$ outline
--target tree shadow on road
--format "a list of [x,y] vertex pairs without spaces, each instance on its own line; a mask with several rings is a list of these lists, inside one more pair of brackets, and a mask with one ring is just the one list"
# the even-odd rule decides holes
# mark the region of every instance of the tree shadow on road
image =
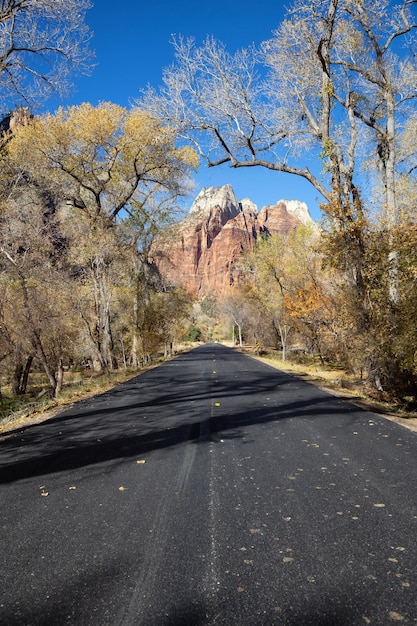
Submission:
[[[244,430],[256,425],[297,418],[312,419],[325,416],[333,418],[351,415],[352,421],[361,410],[346,402],[333,397],[298,379],[221,346],[215,348],[203,346],[149,371],[101,395],[82,402],[47,422],[28,427],[0,442],[0,483],[7,483],[31,477],[70,470],[128,458],[194,441],[203,445],[212,440],[242,437]],[[213,354],[223,363],[230,360],[230,371],[219,379],[200,364],[205,360],[213,361]],[[219,401],[220,407],[213,413],[213,398]]]

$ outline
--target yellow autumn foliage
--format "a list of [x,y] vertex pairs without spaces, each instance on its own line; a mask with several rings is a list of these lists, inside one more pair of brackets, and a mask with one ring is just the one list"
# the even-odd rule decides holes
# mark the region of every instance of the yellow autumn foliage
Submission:
[[128,110],[118,105],[106,102],[96,106],[86,103],[66,109],[61,108],[55,113],[36,118],[31,123],[18,129],[9,147],[9,157],[35,180],[39,180],[84,210],[86,214],[95,219],[99,217],[114,219],[142,186],[158,185],[161,190],[180,187],[188,173],[199,164],[195,150],[188,147],[177,148],[175,144],[176,138],[172,130],[148,112],[137,109]]

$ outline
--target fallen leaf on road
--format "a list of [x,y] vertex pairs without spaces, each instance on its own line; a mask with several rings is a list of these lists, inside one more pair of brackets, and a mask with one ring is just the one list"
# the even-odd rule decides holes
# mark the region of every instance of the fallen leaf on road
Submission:
[[404,616],[403,616],[398,613],[394,611],[392,611],[389,613],[389,617],[394,621],[404,621]]
[[119,491],[123,491],[127,489],[123,486],[120,486],[119,489]]
[[244,590],[244,588],[242,587],[238,587],[237,590],[239,593],[243,592]]
[[283,560],[284,563],[289,563],[294,561],[294,558],[290,557],[284,557]]
[[143,459],[139,460],[137,460],[136,463],[139,464],[145,464],[146,461]]
[[378,503],[374,504],[374,507],[377,508],[384,508],[385,506],[385,504],[381,503]]
[[69,490],[75,490],[76,488],[76,486],[71,486],[70,485]]
[[216,402],[215,405],[217,407],[221,406],[219,402]]
[[44,497],[47,497],[49,494],[49,492],[41,492],[41,493],[40,495]]

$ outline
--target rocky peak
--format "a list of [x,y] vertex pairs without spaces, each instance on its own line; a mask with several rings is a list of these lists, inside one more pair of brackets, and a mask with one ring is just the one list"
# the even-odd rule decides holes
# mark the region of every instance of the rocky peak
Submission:
[[257,205],[248,198],[243,198],[239,203],[240,207],[242,211],[248,211],[252,213],[257,214],[258,213],[258,209]]
[[219,188],[211,187],[202,189],[196,198],[187,216],[177,227],[168,243],[162,244],[159,249],[162,253],[158,266],[166,285],[181,285],[198,295],[214,291],[221,293],[240,280],[240,260],[243,252],[252,248],[260,234],[279,234],[283,235],[301,224],[313,223],[305,203],[294,200],[281,200],[275,205],[264,207],[259,213],[256,205],[249,199],[238,201],[230,184]]
[[10,113],[0,121],[0,133],[3,133],[7,131],[14,131],[17,127],[27,125],[33,117],[28,108],[21,106]]
[[276,205],[284,204],[287,212],[299,220],[305,225],[314,223],[311,217],[306,203],[296,200],[279,200]]
[[213,187],[203,188],[194,201],[189,212],[189,217],[195,217],[212,210],[216,208],[220,209],[226,220],[231,219],[237,215],[240,211],[240,207],[232,187],[229,183],[219,188]]

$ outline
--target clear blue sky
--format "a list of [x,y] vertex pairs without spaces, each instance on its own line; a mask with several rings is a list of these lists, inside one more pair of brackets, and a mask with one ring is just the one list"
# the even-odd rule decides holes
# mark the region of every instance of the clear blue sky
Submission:
[[[109,101],[128,106],[139,96],[141,90],[149,84],[155,87],[161,84],[162,70],[173,62],[173,49],[170,43],[171,35],[176,34],[195,37],[198,43],[202,43],[208,34],[226,43],[230,52],[253,43],[257,45],[270,37],[284,15],[283,5],[278,0],[262,0],[258,4],[248,0],[241,0],[237,3],[223,0],[212,0],[205,2],[186,0],[169,1],[159,0],[122,0],[116,4],[113,0],[95,0],[94,6],[87,14],[87,23],[95,34],[91,44],[96,53],[96,66],[91,76],[76,79],[75,89],[70,98],[63,102],[64,106],[86,102],[96,104],[101,101]],[[311,185],[297,177],[255,168],[234,171],[227,167],[209,169],[203,166],[197,176],[196,195],[202,187],[217,186],[231,183],[239,200],[247,196],[260,207],[283,199],[295,199],[306,202],[314,219],[319,219],[318,194]]]

